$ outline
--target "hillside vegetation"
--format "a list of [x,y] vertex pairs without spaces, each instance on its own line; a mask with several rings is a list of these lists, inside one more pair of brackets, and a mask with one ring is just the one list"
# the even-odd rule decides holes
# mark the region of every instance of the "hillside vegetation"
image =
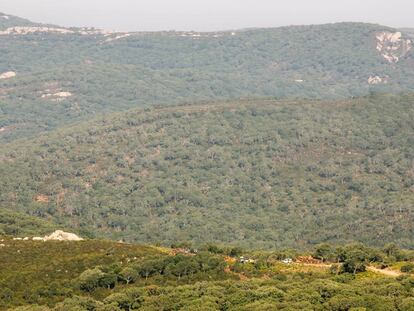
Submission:
[[32,216],[29,216],[23,213],[19,213],[6,210],[2,208],[0,211],[0,235],[4,234],[17,236],[38,235],[43,235],[57,228],[58,225],[40,218]]
[[413,29],[398,30],[378,25],[352,23],[199,33],[195,32],[113,33],[91,28],[71,28],[40,24],[0,12],[0,311],[159,311],[268,311],[272,310],[353,311],[414,311],[414,84]]
[[130,245],[107,241],[93,241],[73,242],[51,241],[47,242],[29,241],[16,241],[6,237],[1,243],[0,250],[0,310],[10,310],[4,307],[12,305],[37,303],[46,304],[55,303],[73,295],[82,293],[77,286],[73,286],[72,281],[79,277],[81,273],[89,268],[93,268],[103,265],[120,264],[124,261],[140,262],[153,257],[161,258],[166,255],[155,247]]
[[22,137],[26,137],[67,124],[88,119],[93,115],[158,104],[176,104],[195,101],[260,97],[333,99],[367,95],[372,90],[395,92],[413,90],[414,74],[414,60],[411,49],[412,45],[405,34],[400,38],[394,29],[378,25],[354,23],[345,23],[315,26],[302,26],[209,33],[181,32],[129,33],[107,33],[94,29],[72,28],[35,24],[25,20],[0,14],[0,74],[14,71],[15,77],[0,80],[0,141],[8,141]]
[[224,102],[130,111],[72,127],[34,139],[4,145],[0,152],[0,207],[42,218],[52,219],[67,226],[94,232],[99,236],[143,242],[159,242],[167,245],[181,241],[230,243],[258,248],[288,246],[303,247],[325,241],[335,242],[360,241],[374,246],[394,242],[404,247],[413,247],[414,195],[413,151],[414,145],[414,95],[375,95],[367,98],[338,101],[277,101],[269,100]]
[[[402,251],[391,244],[383,249],[374,249],[358,244],[335,248],[325,244],[317,246],[312,257],[285,251],[269,252],[245,252],[236,248],[220,248],[210,244],[197,251],[190,249],[166,249],[94,240],[78,242],[52,242],[16,241],[4,238],[0,247],[0,310],[29,311],[73,311],[168,310],[360,310],[409,311],[414,307],[412,295],[414,287],[414,255],[412,251]],[[292,255],[294,262],[287,264],[281,261]],[[391,277],[384,273],[392,271],[399,277]],[[378,273],[370,272],[376,264]],[[249,258],[249,262],[242,262],[241,258]],[[308,264],[305,260],[311,260],[314,264]]]

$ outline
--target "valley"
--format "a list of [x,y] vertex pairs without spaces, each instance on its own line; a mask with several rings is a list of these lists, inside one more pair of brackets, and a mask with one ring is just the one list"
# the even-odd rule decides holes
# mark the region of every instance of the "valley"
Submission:
[[250,28],[211,32],[191,31],[141,31],[115,32],[89,27],[66,27],[36,22],[0,12],[0,311],[10,311],[194,311],[278,311],[414,311],[414,29],[400,29],[370,23],[350,22],[270,28]]

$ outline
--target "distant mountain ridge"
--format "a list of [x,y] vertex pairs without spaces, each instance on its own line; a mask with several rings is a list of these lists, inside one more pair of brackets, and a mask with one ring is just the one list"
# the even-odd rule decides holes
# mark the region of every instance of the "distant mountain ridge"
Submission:
[[412,37],[414,37],[414,28],[402,28],[401,31],[408,35]]
[[3,14],[0,18],[0,125],[0,141],[9,141],[23,137],[31,137],[39,133],[84,120],[96,115],[155,105],[167,105],[198,101],[261,97],[268,98],[300,98],[333,99],[367,95],[372,92],[400,92],[413,90],[414,80],[414,62],[411,39],[394,29],[378,25],[355,23],[345,23],[310,26],[297,26],[266,29],[203,33],[193,32],[118,33],[111,33],[91,28],[67,28],[50,25],[43,25]]
[[4,13],[0,12],[0,31],[12,27],[20,26],[23,27],[36,26],[40,26],[43,24],[33,22],[27,19],[22,18]]

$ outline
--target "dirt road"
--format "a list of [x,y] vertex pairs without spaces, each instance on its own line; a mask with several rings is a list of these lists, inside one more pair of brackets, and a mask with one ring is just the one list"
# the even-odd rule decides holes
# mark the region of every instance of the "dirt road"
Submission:
[[396,277],[403,275],[404,273],[398,271],[386,269],[379,269],[372,266],[368,266],[366,270],[374,272],[389,276]]

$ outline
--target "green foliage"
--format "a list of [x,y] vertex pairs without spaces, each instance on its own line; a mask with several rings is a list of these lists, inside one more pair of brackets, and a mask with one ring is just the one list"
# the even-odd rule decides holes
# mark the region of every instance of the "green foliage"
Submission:
[[77,296],[65,299],[63,302],[57,304],[55,308],[54,307],[54,311],[68,311],[66,310],[75,311],[92,311],[96,310],[99,305],[101,305],[100,303],[89,297]]
[[[168,255],[153,248],[102,241],[66,242],[43,242],[15,241],[7,240],[6,256],[0,257],[0,279],[3,283],[0,292],[0,310],[43,311],[90,310],[94,311],[147,310],[325,310],[411,310],[414,280],[408,273],[397,278],[384,277],[357,269],[354,274],[350,273],[331,274],[327,264],[334,262],[347,269],[353,269],[350,264],[361,263],[361,252],[368,258],[374,254],[386,257],[382,250],[354,244],[340,247],[326,245],[316,247],[315,253],[329,248],[332,257],[320,267],[304,265],[296,263],[288,265],[279,262],[285,251],[274,252],[252,251],[242,254],[255,259],[255,264],[225,263],[226,252],[220,254],[201,252],[195,255]],[[413,255],[412,251],[398,250],[408,257]],[[19,270],[12,265],[17,257]],[[58,266],[62,270],[58,273],[52,273]],[[58,254],[65,258],[58,261]]]
[[315,250],[314,257],[319,259],[323,261],[325,261],[333,257],[333,251],[330,245],[326,243],[325,243],[317,245]]
[[344,272],[356,274],[354,273],[365,271],[368,258],[368,255],[363,250],[359,249],[355,249],[351,250],[346,254],[344,262],[343,267]]
[[[0,154],[0,207],[61,223],[80,232],[89,231],[100,237],[169,245],[188,240],[196,248],[210,242],[252,248],[304,247],[327,242],[342,243],[353,241],[379,246],[392,242],[401,247],[413,247],[412,232],[414,198],[412,194],[414,183],[412,168],[414,149],[412,121],[414,117],[414,96],[409,94],[404,96],[384,95],[336,102],[263,100],[214,103],[132,111],[96,120],[37,138],[3,145]],[[47,196],[48,202],[36,202],[37,195]],[[399,255],[390,249],[390,257]]]
[[[0,310],[39,311],[203,310],[360,310],[408,311],[414,308],[413,252],[399,247],[414,247],[412,236],[413,211],[414,95],[387,95],[378,93],[413,90],[413,56],[409,53],[391,66],[375,49],[376,32],[391,29],[376,25],[344,23],[334,25],[264,29],[204,34],[198,37],[176,32],[143,33],[112,41],[102,34],[82,35],[73,27],[73,34],[37,33],[20,36],[2,36],[0,72],[17,71],[17,77],[0,81],[0,235],[4,235],[0,245]],[[72,228],[85,237],[99,236],[130,241],[150,242],[192,250],[179,255],[168,255],[171,250],[105,241],[55,242],[16,241],[8,237],[42,235],[58,228]],[[284,264],[281,260],[299,255],[298,250],[257,251],[261,248],[297,247],[301,249],[317,245],[313,253],[319,264]],[[398,266],[402,273],[395,279],[364,270],[373,263],[381,267]],[[184,102],[250,97],[289,98],[293,100],[241,100],[172,106]],[[40,26],[29,21],[10,16],[0,19],[0,31],[14,26]],[[369,86],[366,79],[374,74],[388,77],[388,85]],[[326,242],[343,243],[356,240],[384,248],[376,249],[358,243],[336,248]],[[243,254],[253,260],[247,264],[236,259]],[[71,92],[72,96],[59,99],[58,92]],[[322,101],[301,100],[297,98],[326,99]],[[366,94],[370,97],[343,99]],[[41,137],[37,134],[56,130]]]
[[107,290],[113,287],[120,271],[127,266],[119,266],[122,261],[128,261],[132,264],[136,264],[140,261],[155,257],[160,259],[166,255],[152,247],[130,245],[105,241],[59,242],[50,241],[46,242],[24,241],[17,241],[7,238],[2,238],[4,246],[0,248],[0,309],[6,305],[24,304],[31,303],[36,304],[55,303],[73,295],[88,293],[98,294],[103,290]]
[[58,226],[49,221],[48,221],[24,214],[4,209],[0,209],[0,234],[4,235],[19,236],[24,236],[43,235],[51,232],[55,230]]
[[[24,35],[2,36],[0,64],[0,73],[12,70],[16,72],[17,77],[0,81],[0,129],[0,141],[8,141],[23,137],[32,137],[38,133],[53,129],[82,120],[89,120],[92,115],[160,104],[170,104],[217,99],[264,97],[269,98],[318,98],[333,99],[367,95],[373,92],[395,92],[413,90],[414,75],[412,54],[402,57],[397,64],[389,64],[376,49],[376,33],[397,30],[378,25],[355,23],[342,23],[316,26],[299,26],[270,29],[257,29],[232,32],[207,33],[197,37],[178,32],[138,33],[122,39],[107,42],[110,37],[100,34],[83,35],[79,34],[36,33]],[[0,29],[16,26],[40,26],[25,20],[12,17],[8,20],[0,18]],[[368,85],[368,78],[374,75],[387,76],[388,84]],[[52,95],[61,92],[71,92],[73,96],[63,99]],[[81,29],[71,28],[75,33]]]
[[125,267],[120,273],[120,277],[122,281],[126,282],[126,284],[133,283],[138,277],[138,271],[130,267]]
[[409,264],[401,266],[400,270],[402,271],[400,272],[409,273],[414,272],[414,264],[410,263],[412,264]]
[[95,269],[89,269],[85,271],[79,276],[78,281],[80,289],[86,291],[90,292],[94,290],[100,285],[101,285],[101,280],[104,279],[105,274],[99,269],[97,268],[93,268]]

